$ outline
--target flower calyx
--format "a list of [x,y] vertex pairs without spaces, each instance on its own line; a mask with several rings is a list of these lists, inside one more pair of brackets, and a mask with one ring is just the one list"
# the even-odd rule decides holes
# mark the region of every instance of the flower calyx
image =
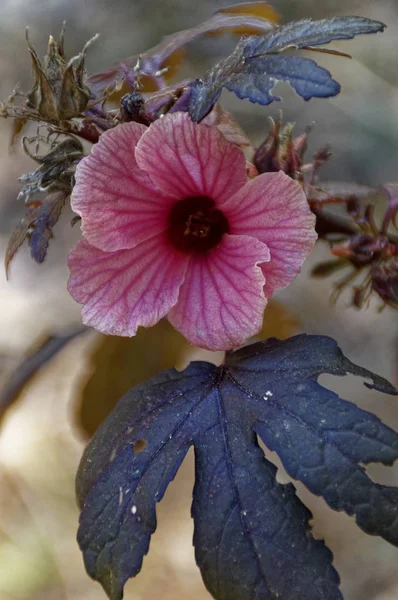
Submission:
[[311,163],[304,164],[304,157],[308,144],[308,137],[312,127],[307,127],[305,131],[297,137],[293,138],[294,123],[289,122],[282,126],[281,118],[275,121],[270,117],[270,124],[271,128],[263,143],[255,150],[253,161],[254,165],[259,173],[276,172],[281,170],[294,179],[313,185],[316,173],[320,167],[330,158],[331,154],[328,148],[324,148],[316,153]]
[[[84,63],[88,44],[85,45],[81,53],[68,61],[64,51],[64,25],[58,43],[50,34],[47,52],[42,67],[35,50],[29,40],[27,29],[26,34],[26,39],[31,57],[33,73],[35,81],[32,89],[27,95],[27,107],[37,111],[42,118],[49,122],[57,122],[71,119],[81,114],[85,109],[90,98],[90,91],[85,82],[86,73]],[[73,65],[77,59],[77,66]]]
[[[80,53],[76,56],[69,59],[65,56],[64,47],[64,42],[65,22],[58,43],[50,34],[46,56],[41,64],[36,51],[29,40],[28,28],[26,32],[26,40],[31,58],[34,81],[32,89],[25,95],[17,91],[9,98],[9,104],[2,104],[2,116],[8,116],[57,124],[81,116],[88,104],[91,96],[90,89],[86,84],[85,57],[88,46],[99,36],[97,35],[87,42]],[[23,96],[27,99],[21,107],[13,104],[16,96]]]

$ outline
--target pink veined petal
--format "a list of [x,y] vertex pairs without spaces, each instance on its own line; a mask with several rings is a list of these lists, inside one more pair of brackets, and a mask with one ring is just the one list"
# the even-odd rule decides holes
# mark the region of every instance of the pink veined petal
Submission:
[[135,158],[134,149],[140,138],[147,128],[139,123],[124,123],[101,135],[99,142],[92,147],[91,154],[80,162],[76,171],[76,180],[71,199],[73,210],[82,217],[82,233],[91,244],[105,251],[112,251],[133,247],[163,230],[167,227],[167,215],[175,199],[165,196],[153,183],[147,174],[138,167]]
[[165,316],[177,301],[180,287],[183,281],[189,259],[186,255],[175,252],[168,246],[163,233],[140,244],[132,249],[122,250],[110,253],[102,251],[82,240],[69,255],[68,262],[71,274],[68,284],[68,290],[74,299],[84,305],[82,311],[83,322],[107,334],[123,336],[134,336],[139,326],[152,326]]
[[178,301],[169,314],[169,320],[192,344],[212,350],[223,350],[237,347],[260,330],[263,319],[263,313],[267,302],[263,292],[264,278],[261,267],[257,265],[270,259],[269,251],[266,245],[248,236],[238,236],[224,235],[220,245],[207,254],[192,256],[184,282],[181,287]]
[[154,183],[165,193],[180,198],[202,195],[212,197],[218,205],[225,201],[247,182],[244,154],[234,145],[226,140],[217,128],[201,124],[193,123],[188,114],[179,112],[166,115],[152,124],[142,137],[136,148],[136,157],[138,165],[148,173]]
[[223,212],[227,216],[231,234],[254,236],[269,247],[271,255],[271,261],[262,267],[266,281],[264,289],[265,295],[268,299],[275,290],[286,286],[297,276],[305,259],[310,253],[317,238],[315,230],[315,217],[310,209],[305,195],[300,185],[281,171],[277,173],[267,173],[259,175],[250,181],[233,196],[223,207]]

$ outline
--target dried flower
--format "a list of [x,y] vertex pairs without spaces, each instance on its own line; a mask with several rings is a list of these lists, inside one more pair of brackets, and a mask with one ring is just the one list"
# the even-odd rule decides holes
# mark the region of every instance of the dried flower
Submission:
[[[318,264],[313,270],[313,276],[324,277],[338,270],[349,267],[350,271],[337,285],[332,298],[336,300],[341,292],[349,285],[353,283],[352,296],[352,304],[358,308],[362,308],[370,299],[372,292],[376,292],[383,302],[382,308],[387,305],[398,309],[398,237],[391,229],[396,228],[396,216],[398,212],[398,185],[391,184],[384,186],[383,190],[388,199],[388,205],[380,227],[376,223],[374,216],[374,205],[368,204],[362,209],[358,198],[354,194],[347,199],[346,209],[353,222],[348,222],[346,234],[340,227],[339,240],[333,241],[337,234],[324,234],[323,238],[331,241],[331,252],[337,259]],[[352,227],[351,233],[348,227]]]
[[316,238],[313,216],[300,185],[282,173],[263,174],[248,182],[244,154],[223,136],[217,128],[192,122],[186,113],[175,113],[158,120],[148,128],[138,123],[125,123],[102,135],[89,156],[78,165],[71,206],[82,218],[82,231],[85,238],[69,256],[70,277],[69,292],[83,306],[83,321],[108,334],[134,336],[139,326],[152,326],[164,316],[195,345],[211,349],[229,349],[237,346],[259,331],[267,300],[276,289],[286,286],[298,273]]
[[[22,120],[27,119],[40,120],[50,123],[58,123],[69,120],[82,115],[87,106],[90,99],[90,90],[86,84],[85,57],[88,46],[99,36],[95,36],[85,44],[80,54],[68,60],[64,52],[64,40],[65,22],[58,43],[50,36],[46,55],[42,65],[29,39],[27,28],[26,33],[26,39],[31,57],[34,82],[31,90],[26,96],[26,103],[20,107],[13,107],[14,97],[10,97],[10,103],[2,106],[2,116],[12,116]],[[23,96],[23,94],[16,92],[14,96]]]
[[[41,118],[49,122],[57,122],[70,119],[80,115],[86,107],[90,98],[90,90],[85,84],[85,74],[84,62],[87,43],[79,55],[68,61],[65,56],[64,49],[64,26],[58,44],[50,35],[46,57],[42,66],[33,47],[30,43],[27,29],[26,38],[32,61],[33,74],[35,80],[32,90],[27,94],[28,101],[27,106],[37,111]],[[72,66],[77,58],[78,62],[76,67]]]
[[[72,189],[75,169],[77,163],[84,155],[83,147],[80,141],[75,137],[70,135],[59,142],[59,135],[43,137],[39,135],[32,138],[24,137],[22,142],[25,153],[41,165],[34,172],[26,174],[20,177],[20,180],[23,185],[22,189],[17,199],[24,198],[27,203],[33,194],[40,192],[46,192],[59,190],[64,191],[69,195]],[[36,152],[32,154],[30,148],[33,144],[36,149],[41,143],[49,146],[50,150],[41,156]]]
[[[26,213],[13,232],[7,246],[5,256],[5,267],[7,277],[10,264],[22,243],[27,239],[31,252],[32,258],[37,262],[43,262],[47,252],[49,241],[53,236],[53,229],[59,218],[66,201],[72,190],[76,165],[84,155],[83,147],[78,139],[70,135],[60,140],[59,134],[43,136],[39,134],[31,138],[23,137],[23,146],[26,154],[41,165],[35,171],[22,175],[19,179],[23,185],[17,199],[24,199],[26,207]],[[46,151],[39,155],[40,147],[45,147]]]

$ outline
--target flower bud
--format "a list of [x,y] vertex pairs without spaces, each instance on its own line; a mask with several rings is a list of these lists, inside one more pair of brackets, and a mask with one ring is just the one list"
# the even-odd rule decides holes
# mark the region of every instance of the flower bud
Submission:
[[280,120],[274,121],[270,119],[272,128],[265,140],[257,149],[254,156],[254,164],[260,173],[284,171],[288,175],[294,178],[299,174],[301,169],[303,156],[307,146],[307,142],[308,132],[306,132],[293,141],[292,134],[294,123],[288,123],[282,127]]

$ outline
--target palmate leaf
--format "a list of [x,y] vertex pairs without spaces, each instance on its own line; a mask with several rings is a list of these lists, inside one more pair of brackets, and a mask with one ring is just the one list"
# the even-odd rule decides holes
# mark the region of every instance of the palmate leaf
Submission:
[[[139,328],[137,335],[131,338],[105,335],[98,333],[95,345],[89,350],[88,357],[92,371],[84,373],[82,377],[84,383],[75,410],[75,422],[81,432],[89,439],[103,421],[115,407],[120,398],[133,386],[148,379],[162,370],[180,365],[185,362],[189,344],[179,332],[171,326],[167,319],[163,319],[151,328]],[[286,306],[271,298],[267,305],[262,328],[257,337],[258,341],[273,336],[284,339],[296,333],[299,327],[299,320]],[[8,391],[14,380],[19,381],[25,369],[18,370],[0,395],[0,420],[3,396],[5,404],[9,404],[6,400],[9,395]],[[238,129],[236,136],[237,141],[241,140]],[[232,123],[229,131],[235,133]]]
[[387,381],[355,365],[345,358],[335,342],[328,337],[300,335],[284,341],[273,339],[255,344],[228,355],[224,365],[217,367],[207,363],[192,363],[182,374],[170,369],[129,391],[96,433],[84,454],[77,477],[77,493],[82,510],[78,538],[88,573],[101,583],[112,600],[122,599],[124,583],[139,572],[156,524],[156,502],[160,501],[191,445],[195,446],[196,474],[192,509],[196,558],[207,588],[216,600],[342,600],[338,575],[332,565],[332,555],[323,542],[312,538],[309,523],[310,513],[297,497],[292,484],[283,485],[276,482],[276,469],[264,456],[256,441],[258,434],[270,448],[278,452],[289,474],[304,482],[314,493],[322,495],[332,507],[355,515],[359,526],[366,532],[379,535],[398,546],[398,489],[372,483],[362,465],[372,461],[390,465],[398,456],[398,435],[373,415],[358,408],[317,383],[320,373],[344,375],[349,373],[371,379],[365,386],[391,394],[398,393]]
[[290,49],[300,49],[315,50],[320,45],[326,44],[334,40],[352,38],[359,34],[377,33],[386,27],[383,23],[362,17],[348,16],[314,21],[304,19],[286,24],[263,36],[251,36],[242,39],[233,53],[210,69],[203,80],[197,80],[192,87],[189,113],[194,121],[200,121],[210,110],[219,97],[223,87],[235,93],[240,98],[246,98],[255,103],[266,105],[281,99],[271,93],[277,82],[287,81],[303,99],[308,100],[314,97],[328,97],[336,95],[340,92],[340,85],[333,80],[329,71],[319,66],[311,59],[277,54]]

